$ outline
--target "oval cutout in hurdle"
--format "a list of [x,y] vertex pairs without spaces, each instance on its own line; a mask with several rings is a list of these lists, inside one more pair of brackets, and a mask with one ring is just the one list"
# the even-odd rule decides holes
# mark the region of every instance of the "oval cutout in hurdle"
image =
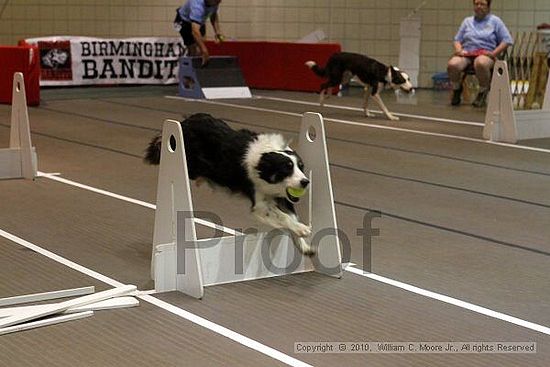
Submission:
[[10,139],[8,148],[0,149],[0,179],[24,178],[29,179],[34,179],[37,175],[37,160],[36,151],[31,142],[30,129],[23,74],[20,72],[15,72],[13,80],[13,87],[11,116]]
[[156,291],[160,292],[177,290],[197,298],[203,298],[205,286],[272,277],[305,272],[315,271],[339,278],[342,274],[340,242],[339,242],[323,120],[321,114],[308,112],[303,115],[297,151],[302,158],[311,182],[309,189],[296,207],[302,222],[311,223],[312,235],[307,240],[317,244],[316,255],[311,258],[301,255],[294,245],[292,235],[284,231],[274,231],[245,234],[233,232],[229,237],[197,239],[195,223],[205,221],[192,217],[193,208],[182,130],[179,121],[166,120],[163,126],[161,155],[158,184],[151,267]]

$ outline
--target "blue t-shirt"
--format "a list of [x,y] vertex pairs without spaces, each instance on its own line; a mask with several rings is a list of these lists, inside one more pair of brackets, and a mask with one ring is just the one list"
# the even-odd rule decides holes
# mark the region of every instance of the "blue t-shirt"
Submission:
[[481,49],[491,51],[493,51],[501,42],[505,42],[510,45],[513,44],[513,40],[508,30],[501,19],[499,17],[489,13],[484,19],[478,20],[473,16],[465,18],[460,27],[454,39],[462,44],[463,49],[466,51],[473,51]]
[[182,7],[178,8],[178,12],[180,16],[184,21],[189,22],[193,22],[201,24],[201,25],[205,23],[206,19],[213,14],[217,12],[219,5],[211,6],[205,6],[205,0],[189,0]]

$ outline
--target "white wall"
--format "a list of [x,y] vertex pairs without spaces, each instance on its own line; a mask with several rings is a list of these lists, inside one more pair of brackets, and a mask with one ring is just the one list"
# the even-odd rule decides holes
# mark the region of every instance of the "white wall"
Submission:
[[[315,30],[322,29],[328,37],[329,41],[342,43],[343,50],[368,54],[386,63],[397,64],[399,47],[399,21],[420,4],[423,0],[223,0],[221,6],[222,29],[228,37],[240,40],[273,40],[294,41]],[[172,28],[175,9],[185,0],[0,0],[0,11],[4,10],[0,17],[0,45],[15,45],[19,39],[53,35],[73,35],[107,37],[159,36],[178,36]],[[419,86],[431,87],[431,77],[435,72],[444,71],[451,51],[452,39],[462,19],[472,13],[472,0],[428,0],[426,6],[418,13],[423,21]],[[492,11],[504,20],[511,32],[535,30],[537,24],[550,21],[550,0],[493,0]]]

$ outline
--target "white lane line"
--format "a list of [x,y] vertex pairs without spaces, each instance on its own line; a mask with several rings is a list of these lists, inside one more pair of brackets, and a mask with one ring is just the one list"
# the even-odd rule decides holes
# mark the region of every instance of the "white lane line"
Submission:
[[[403,289],[437,300],[448,303],[476,312],[521,326],[550,335],[550,328],[540,325],[511,316],[479,306],[475,305],[430,291],[377,275],[373,273],[367,273],[362,270],[351,267],[354,263],[349,263],[350,266],[345,267],[345,270],[374,280]],[[71,181],[65,179],[59,180],[59,176],[52,179],[85,189],[91,188],[93,192],[105,193],[109,196],[119,199],[135,203],[141,201],[115,194]],[[219,226],[204,220],[205,223],[210,223],[211,226],[215,226],[219,229],[225,232],[235,231],[229,228]],[[147,204],[147,207],[155,206],[152,204],[141,202]],[[41,173],[45,177],[50,178],[47,174]]]
[[420,295],[465,309],[497,319],[539,332],[550,335],[550,328],[545,326],[521,319],[480,306],[444,295],[427,290],[405,283],[372,273],[366,272],[360,269],[349,266],[344,269],[351,273],[364,277],[414,293]]
[[[406,117],[431,121],[473,126],[484,126],[485,123],[450,119],[441,118],[419,115],[391,112],[397,116]],[[315,106],[319,107],[319,103],[313,102],[294,100],[289,99],[256,95],[255,97],[259,99],[278,101],[290,103]],[[324,107],[347,110],[363,112],[362,108],[353,107],[336,105],[328,104],[324,104]],[[378,114],[382,114],[382,111],[378,110],[373,110],[369,109],[368,112],[374,112]]]
[[[494,142],[481,139],[445,134],[429,132],[417,130],[386,126],[339,119],[324,118],[324,121],[354,126],[358,126],[379,129],[393,131],[403,132],[421,135],[438,137],[464,141],[486,144],[499,146],[523,150],[533,151],[545,153],[550,153],[550,149],[541,148],[517,145],[508,143]],[[235,104],[217,101],[192,99],[176,96],[165,96],[165,98],[170,99],[184,100],[188,102],[193,102],[209,104],[235,108],[286,115],[296,117],[301,117],[302,113],[296,113],[263,108]]]
[[19,237],[0,229],[0,236],[27,248],[37,253],[47,257],[54,261],[64,265],[86,275],[110,285],[114,287],[120,287],[125,285],[106,276],[73,262],[54,253],[40,247]]
[[[196,315],[149,295],[143,295],[138,292],[137,297],[156,306],[225,337],[230,339],[240,344],[293,367],[312,367],[311,365],[294,358],[279,351],[236,332]],[[114,287],[124,286],[124,284],[58,255],[52,252],[42,248],[19,237],[0,229],[0,236],[36,252],[66,266]]]
[[141,298],[170,312],[215,332],[250,348],[265,354],[290,366],[305,367],[310,365],[304,362],[298,360],[274,349],[224,327],[177,307],[151,296],[142,296]]
[[101,189],[90,186],[73,181],[54,175],[47,173],[41,172],[39,171],[38,173],[40,177],[44,177],[58,182],[72,186],[86,190],[102,195],[121,200],[142,206],[153,209],[156,209],[156,205],[142,201],[124,196],[117,194]]
[[[43,177],[65,184],[79,188],[120,200],[146,207],[155,210],[157,206],[154,204],[135,199],[97,188],[83,184],[54,175],[47,173],[42,172],[38,171],[39,177]],[[199,218],[195,218],[195,223],[219,230],[228,234],[235,235],[242,234],[234,230],[226,227],[220,226],[209,221],[204,220]]]

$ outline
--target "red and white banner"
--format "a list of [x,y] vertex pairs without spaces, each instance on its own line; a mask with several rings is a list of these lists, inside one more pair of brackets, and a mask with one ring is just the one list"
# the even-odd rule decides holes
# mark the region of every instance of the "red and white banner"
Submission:
[[184,46],[180,37],[152,38],[103,39],[99,38],[62,36],[58,37],[46,37],[26,39],[26,43],[39,46],[41,70],[40,86],[106,84],[173,84],[178,82],[178,61],[184,52]]

